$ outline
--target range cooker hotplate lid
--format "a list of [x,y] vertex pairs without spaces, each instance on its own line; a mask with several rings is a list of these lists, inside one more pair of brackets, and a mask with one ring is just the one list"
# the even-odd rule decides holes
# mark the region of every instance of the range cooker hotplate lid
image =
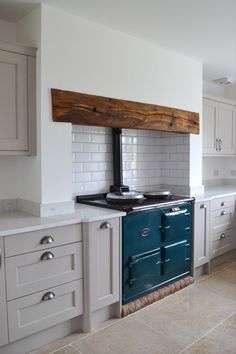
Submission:
[[172,193],[168,190],[160,190],[158,191],[153,191],[143,192],[144,197],[150,199],[162,199],[162,198],[164,199],[172,195]]
[[125,192],[120,192],[108,193],[106,196],[106,198],[108,202],[121,203],[126,203],[138,201],[144,198],[144,195],[141,193],[137,191],[127,191]]

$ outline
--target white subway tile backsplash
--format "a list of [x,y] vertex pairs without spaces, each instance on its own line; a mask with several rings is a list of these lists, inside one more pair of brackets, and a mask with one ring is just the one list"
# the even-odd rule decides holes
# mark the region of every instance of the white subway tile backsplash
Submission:
[[92,137],[92,142],[97,143],[105,143],[106,141],[105,135],[103,134],[93,134]]
[[76,133],[75,134],[74,141],[77,142],[90,142],[91,140],[91,134],[85,133],[81,133],[83,132],[79,133],[78,132]]
[[83,170],[87,172],[89,172],[98,171],[99,169],[99,163],[95,162],[86,162],[80,165],[84,166],[83,167]]
[[78,163],[76,162],[72,164],[72,172],[82,172],[83,170],[84,164],[82,163]]
[[98,170],[101,171],[112,171],[113,167],[112,162],[99,162],[98,166]]
[[92,181],[110,181],[112,179],[112,175],[111,171],[107,171],[105,172],[92,172]]
[[81,144],[83,148],[84,149],[80,151],[87,152],[98,152],[98,144],[84,143],[85,144]]
[[[183,186],[188,185],[189,171],[189,136],[178,134],[131,129],[122,129],[123,171],[124,184],[128,185],[133,189],[138,188],[145,189],[149,189],[149,186],[168,185]],[[107,192],[113,181],[112,142],[111,128],[107,128],[86,126],[73,126],[72,139],[72,172],[73,194],[87,194],[92,193]]]
[[83,145],[82,143],[78,143],[76,142],[72,144],[72,152],[82,152],[83,150],[82,151]]
[[76,153],[75,162],[87,162],[92,160],[92,156],[91,153]]
[[86,182],[91,181],[91,173],[89,172],[79,172],[75,173],[76,175],[76,182]]

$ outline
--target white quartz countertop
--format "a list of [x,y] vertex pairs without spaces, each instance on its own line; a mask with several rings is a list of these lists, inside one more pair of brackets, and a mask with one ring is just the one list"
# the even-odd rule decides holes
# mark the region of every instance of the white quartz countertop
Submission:
[[224,197],[229,196],[236,195],[236,185],[221,185],[217,186],[205,186],[205,189],[204,194],[197,196],[195,196],[195,198],[196,202],[200,202],[206,200],[211,200],[215,198]]
[[20,212],[6,212],[0,213],[0,237],[3,236],[12,235],[20,233],[34,231],[42,229],[67,225],[84,222],[88,222],[97,221],[105,219],[109,219],[126,215],[126,213],[114,210],[108,209],[89,206],[81,204],[76,204],[74,213],[70,214],[60,215],[49,217],[36,217],[26,213]]

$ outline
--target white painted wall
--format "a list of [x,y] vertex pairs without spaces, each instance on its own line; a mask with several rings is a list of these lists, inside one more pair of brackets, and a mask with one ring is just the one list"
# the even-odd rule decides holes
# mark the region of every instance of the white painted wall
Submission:
[[[17,40],[22,41],[29,45],[37,46],[39,49],[37,57],[37,117],[38,153],[37,157],[23,158],[16,164],[20,182],[17,194],[22,198],[44,203],[58,202],[71,200],[72,194],[72,148],[71,139],[72,129],[70,124],[54,123],[51,116],[51,108],[50,91],[52,87],[144,102],[179,108],[197,112],[201,112],[202,81],[202,65],[188,58],[156,46],[150,43],[83,19],[57,10],[44,5],[28,15],[17,24]],[[201,162],[198,158],[194,164],[194,170],[190,172],[190,183],[201,186]],[[201,156],[201,145],[200,136],[192,138],[193,145],[189,150]]]
[[24,44],[37,48],[36,65],[36,98],[37,104],[36,108],[37,112],[36,116],[37,120],[36,126],[37,130],[37,155],[35,156],[20,157],[17,161],[18,174],[20,179],[20,187],[18,190],[17,197],[39,203],[42,203],[41,180],[41,7],[39,6],[17,23],[17,41]]
[[203,180],[204,184],[214,184],[231,183],[236,182],[236,160],[235,156],[231,157],[219,157],[215,156],[217,157],[203,157]]
[[203,95],[210,95],[222,97],[225,95],[224,91],[224,87],[220,86],[221,85],[214,84],[214,83],[203,80]]
[[235,101],[236,101],[236,83],[233,84],[229,86],[225,87],[224,91],[224,95],[229,98]]
[[15,42],[16,42],[16,24],[6,21],[0,20],[0,40]]
[[[43,5],[42,10],[42,70],[41,75],[42,83],[42,110],[41,114],[42,134],[42,202],[47,202],[67,200],[71,198],[71,128],[70,124],[52,123],[51,118],[50,88],[52,87],[138,101],[146,102],[175,107],[197,112],[201,112],[202,80],[202,68],[201,64],[185,57],[174,53],[144,41],[62,12]],[[194,165],[195,184],[201,184],[201,162],[198,158]],[[196,137],[197,153],[201,154],[200,138]],[[196,170],[199,174],[196,179]]]

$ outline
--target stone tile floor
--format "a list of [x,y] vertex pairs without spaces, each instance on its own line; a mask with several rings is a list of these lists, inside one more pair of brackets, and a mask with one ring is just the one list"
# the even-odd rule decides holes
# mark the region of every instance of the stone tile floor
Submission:
[[217,267],[211,275],[199,277],[194,284],[147,307],[123,319],[116,319],[107,321],[94,330],[92,334],[74,334],[57,341],[35,351],[30,354],[47,354],[51,353],[60,354],[171,354],[179,353],[188,354],[236,354],[236,259],[221,266]]

